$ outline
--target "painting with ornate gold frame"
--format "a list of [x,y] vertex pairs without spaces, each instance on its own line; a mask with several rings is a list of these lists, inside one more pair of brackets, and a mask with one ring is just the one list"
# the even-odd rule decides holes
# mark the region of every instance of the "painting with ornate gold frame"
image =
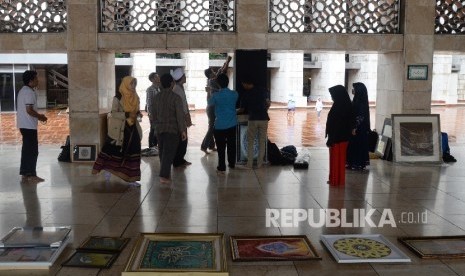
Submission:
[[142,233],[138,239],[134,247],[122,276],[138,275],[137,273],[150,273],[150,275],[180,274],[187,273],[194,275],[209,275],[222,276],[229,275],[227,271],[227,263],[225,259],[224,242],[223,234],[193,234],[189,233],[185,234],[163,233]]
[[230,236],[230,242],[233,260],[234,261],[286,261],[309,260],[320,260],[321,258],[314,247],[305,235],[290,235],[288,236]]

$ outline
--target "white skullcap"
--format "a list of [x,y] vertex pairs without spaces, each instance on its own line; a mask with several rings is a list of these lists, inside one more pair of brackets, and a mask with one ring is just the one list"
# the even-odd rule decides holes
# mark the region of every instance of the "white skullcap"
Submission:
[[177,81],[182,78],[182,77],[184,74],[184,72],[182,68],[179,68],[175,69],[172,73],[171,71],[171,75],[175,81]]

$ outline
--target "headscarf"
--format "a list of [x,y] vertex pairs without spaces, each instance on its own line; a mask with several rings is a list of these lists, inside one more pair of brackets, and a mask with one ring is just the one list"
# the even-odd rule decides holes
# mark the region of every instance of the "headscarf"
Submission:
[[329,90],[333,100],[333,104],[328,114],[326,125],[326,135],[328,138],[327,145],[329,146],[337,142],[346,141],[350,138],[353,125],[353,116],[351,100],[345,87],[341,85],[330,87]]
[[329,87],[329,91],[332,97],[333,103],[331,110],[332,111],[336,113],[343,114],[345,114],[346,109],[350,109],[352,105],[350,98],[347,91],[344,86],[340,85],[337,85],[330,88]]
[[[130,76],[125,76],[127,77],[124,77],[121,83],[119,89],[120,94],[121,92],[121,103],[125,112],[139,112],[140,110],[140,102],[139,97],[136,92],[131,85],[131,82],[136,78],[134,78]],[[130,126],[134,124],[135,120],[131,118],[127,118],[127,120],[126,120]]]
[[368,129],[370,128],[370,119],[369,104],[367,90],[366,86],[362,83],[360,82],[356,82],[358,83],[353,83],[354,95],[352,103],[354,113],[354,117],[355,115],[357,121],[360,119],[356,117],[360,117],[364,119],[361,123],[363,128]]

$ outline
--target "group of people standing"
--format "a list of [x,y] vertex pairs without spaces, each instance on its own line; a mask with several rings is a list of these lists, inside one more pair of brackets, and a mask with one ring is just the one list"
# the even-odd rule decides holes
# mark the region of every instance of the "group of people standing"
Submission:
[[[239,93],[228,88],[229,79],[225,73],[230,60],[229,56],[227,62],[217,73],[207,68],[210,72],[207,85],[207,112],[209,119],[209,128],[200,149],[208,154],[208,150],[218,150],[218,161],[217,172],[222,175],[226,170],[226,155],[229,169],[235,168],[236,162],[236,137],[237,113],[243,113],[248,114],[248,162],[246,168],[253,168],[254,154],[253,150],[254,138],[258,133],[259,151],[257,165],[258,169],[263,165],[266,148],[266,136],[269,117],[267,112],[270,103],[268,90],[255,86],[253,79],[244,75],[241,82],[246,92],[239,105]],[[157,148],[160,161],[160,183],[171,183],[171,167],[184,167],[192,164],[185,159],[188,141],[187,128],[193,125],[189,110],[185,91],[183,86],[186,81],[186,77],[181,67],[160,77],[157,73],[150,73],[149,80],[153,83],[147,90],[147,111],[150,123],[149,142],[149,148]],[[92,172],[94,174],[104,171],[105,178],[108,182],[112,174],[127,182],[132,186],[139,187],[141,175],[140,167],[142,130],[139,123],[142,117],[140,110],[140,101],[136,91],[137,80],[129,75],[123,78],[117,94],[114,98],[108,122],[108,131],[106,141],[94,164]]]
[[[184,72],[180,67],[171,73],[160,76],[156,73],[150,73],[149,80],[153,83],[147,90],[147,111],[150,123],[149,142],[149,147],[158,146],[158,152],[160,160],[160,183],[170,183],[171,166],[177,167],[186,166],[192,164],[184,159],[187,149],[187,128],[192,125],[186,97],[183,85],[186,79]],[[93,175],[105,170],[105,180],[109,180],[112,174],[126,181],[133,186],[139,187],[141,176],[140,168],[142,131],[139,123],[142,117],[140,110],[140,100],[136,91],[137,80],[130,76],[125,76],[122,81],[117,94],[114,98],[110,115],[112,119],[108,119],[108,131],[106,141],[94,164],[92,171]]]
[[[259,151],[256,165],[259,169],[263,164],[265,154],[270,102],[269,90],[255,85],[253,78],[244,74],[240,79],[245,92],[240,98],[238,92],[228,88],[229,80],[222,67],[221,72],[215,73],[209,76],[207,87],[207,95],[209,119],[209,129],[200,149],[206,153],[216,146],[218,151],[218,173],[224,173],[226,169],[226,153],[229,168],[236,168],[236,136],[237,114],[248,114],[247,145],[247,164],[245,168],[253,168],[255,138],[258,134]],[[188,140],[187,130],[192,124],[184,88],[186,78],[183,69],[179,68],[170,73],[160,76],[156,73],[149,74],[149,80],[153,83],[147,90],[147,110],[150,122],[149,147],[158,146],[160,165],[160,183],[167,183],[171,182],[171,166],[178,167],[191,165],[185,158]],[[369,163],[368,146],[368,133],[370,129],[370,119],[367,90],[363,83],[354,83],[352,92],[354,96],[352,102],[344,86],[339,85],[329,88],[333,103],[327,117],[326,130],[327,143],[330,155],[330,170],[328,184],[333,185],[345,185],[345,169],[364,171]],[[122,80],[117,93],[113,99],[112,107],[108,122],[108,131],[105,143],[93,166],[93,175],[105,170],[105,179],[108,181],[113,173],[133,186],[140,187],[141,172],[140,168],[142,131],[140,123],[142,116],[139,97],[136,91],[137,81],[134,77],[126,76]],[[23,181],[36,182],[44,181],[36,173],[36,167],[38,152],[37,125],[38,121],[47,122],[47,117],[37,112],[37,96],[33,89],[38,84],[37,73],[33,71],[26,71],[23,75],[24,87],[19,91],[18,102],[17,123],[23,137],[20,172]],[[211,135],[213,131],[214,142]]]
[[333,103],[328,115],[326,126],[327,145],[329,149],[330,161],[330,167],[328,184],[335,186],[345,185],[345,169],[364,171],[369,163],[368,136],[370,129],[370,118],[368,96],[366,86],[362,83],[353,83],[352,95],[353,93],[353,100],[351,101],[349,94],[344,86],[339,85],[329,88]]

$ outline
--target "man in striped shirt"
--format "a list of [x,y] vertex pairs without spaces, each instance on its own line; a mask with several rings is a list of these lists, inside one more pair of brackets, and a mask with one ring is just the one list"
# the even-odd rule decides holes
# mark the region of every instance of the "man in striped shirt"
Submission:
[[173,77],[169,74],[164,74],[161,78],[161,91],[153,98],[153,107],[154,113],[151,115],[155,123],[155,128],[157,133],[158,141],[160,164],[160,173],[159,175],[161,183],[171,183],[171,166],[175,157],[179,142],[187,140],[187,129],[183,107],[183,103],[181,97],[173,92],[173,88],[175,84]]

